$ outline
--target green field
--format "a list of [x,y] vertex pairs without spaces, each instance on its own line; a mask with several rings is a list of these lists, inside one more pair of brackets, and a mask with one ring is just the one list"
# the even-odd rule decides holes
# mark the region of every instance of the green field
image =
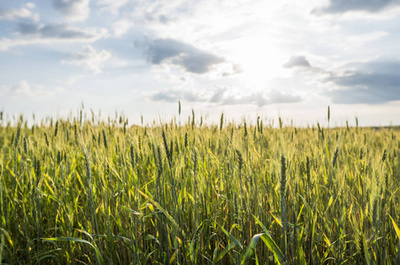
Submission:
[[[259,119],[235,124],[228,122],[222,115],[220,124],[204,125],[202,117],[179,117],[168,123],[154,122],[146,126],[127,126],[127,119],[123,116],[99,122],[99,116],[81,111],[75,118],[54,120],[48,119],[29,127],[24,117],[8,121],[2,116],[0,122],[0,259],[5,264],[269,264],[400,264],[400,129],[395,127],[379,128],[346,127],[334,128],[323,127],[318,124],[308,128],[294,128],[279,120],[277,129]],[[189,121],[181,125],[180,119]]]

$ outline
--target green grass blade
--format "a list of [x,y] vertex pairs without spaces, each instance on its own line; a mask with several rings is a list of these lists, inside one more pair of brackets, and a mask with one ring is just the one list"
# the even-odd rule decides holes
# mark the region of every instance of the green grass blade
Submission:
[[160,204],[155,201],[149,196],[147,195],[143,192],[142,191],[135,187],[136,190],[141,194],[148,200],[163,213],[172,224],[181,232],[184,237],[185,235],[184,231],[183,231],[172,217]]
[[272,238],[269,232],[264,225],[258,218],[253,215],[253,216],[256,221],[263,229],[265,233],[262,236],[261,234],[261,238],[269,249],[273,252],[274,256],[278,257],[281,262],[286,262],[286,259],[279,247]]
[[298,243],[297,241],[298,250],[299,264],[302,265],[306,265],[306,262],[303,248],[302,243],[303,229],[300,233],[300,234],[297,239]]
[[104,264],[104,260],[100,253],[99,249],[94,245],[88,241],[82,239],[69,237],[58,237],[54,238],[42,238],[43,241],[47,241],[66,242],[74,242],[87,244],[92,247],[95,251],[96,255],[96,258],[99,264]]
[[241,244],[238,239],[231,234],[227,231],[220,225],[218,223],[218,225],[225,234],[228,238],[229,237],[231,241],[235,243],[242,251],[243,249],[243,248]]
[[396,233],[400,241],[400,230],[399,228],[391,216],[389,214],[389,216],[391,220]]
[[207,220],[203,221],[198,227],[195,232],[192,238],[190,245],[190,249],[189,251],[191,260],[195,265],[197,262],[197,258],[198,248],[196,248],[196,240],[198,233],[200,233],[204,225],[204,224],[209,222],[208,218]]
[[273,252],[274,256],[278,258],[279,260],[280,261],[284,263],[286,262],[285,256],[284,255],[278,246],[269,234],[263,234],[261,237],[261,238],[269,249]]
[[223,251],[219,254],[215,260],[212,261],[215,263],[216,263],[220,261],[228,252],[236,246],[236,244],[237,243],[233,242],[232,243],[225,247]]
[[45,255],[40,257],[40,258],[37,259],[36,264],[41,264],[42,261],[49,258],[50,259],[56,259],[56,256],[54,255],[48,254],[50,255]]
[[15,246],[14,245],[13,241],[9,233],[5,229],[1,228],[0,229],[3,233],[8,241],[11,247]]
[[371,265],[371,259],[368,249],[368,247],[364,233],[362,236],[362,246],[364,254],[364,257],[367,265]]
[[242,265],[246,264],[249,259],[250,259],[253,254],[254,250],[255,249],[260,238],[263,234],[264,233],[260,233],[253,236],[248,247],[247,248],[245,253],[241,262]]

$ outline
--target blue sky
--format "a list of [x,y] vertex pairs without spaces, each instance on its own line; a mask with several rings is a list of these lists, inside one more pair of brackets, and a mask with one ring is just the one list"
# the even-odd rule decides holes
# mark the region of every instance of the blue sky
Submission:
[[104,117],[124,113],[132,123],[139,123],[142,114],[147,122],[160,119],[167,121],[177,115],[178,101],[182,101],[183,115],[189,115],[193,108],[198,116],[203,115],[208,122],[216,122],[222,111],[228,119],[240,121],[243,117],[254,119],[259,116],[268,121],[281,117],[300,126],[327,122],[326,113],[327,105],[331,106],[333,124],[344,125],[347,119],[352,125],[357,117],[361,125],[400,125],[400,0],[337,0],[319,1],[211,0],[186,1],[178,0],[56,0],[22,1],[0,1],[0,107],[10,118],[14,115],[66,117],[84,103],[86,110],[101,111]]

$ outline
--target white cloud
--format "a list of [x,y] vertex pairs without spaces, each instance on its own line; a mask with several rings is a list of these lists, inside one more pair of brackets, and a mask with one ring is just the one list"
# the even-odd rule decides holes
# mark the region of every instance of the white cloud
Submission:
[[125,5],[130,1],[128,0],[100,0],[97,2],[97,6],[99,6],[101,12],[108,12],[116,16],[119,14],[119,9]]
[[90,0],[54,0],[53,3],[55,8],[61,12],[68,20],[73,21],[82,21],[86,20],[89,16],[90,12],[90,9],[89,4]]
[[31,87],[28,83],[27,81],[21,81],[18,83],[13,85],[10,90],[11,90],[12,93],[17,96],[32,96],[33,94]]
[[367,44],[368,42],[372,42],[380,39],[384,37],[389,35],[389,32],[381,31],[373,31],[375,32],[370,32],[365,34],[355,35],[349,36],[347,39],[347,43],[355,45],[360,46]]
[[84,78],[86,76],[82,75],[73,75],[69,77],[68,77],[66,81],[67,84],[70,85],[71,85]]
[[63,60],[62,63],[65,64],[75,65],[82,66],[86,69],[93,72],[94,74],[98,74],[102,73],[102,69],[106,61],[111,58],[111,53],[105,50],[97,51],[90,45],[85,45],[81,51],[76,52],[71,55],[69,60]]
[[35,13],[34,13],[29,9],[33,9],[35,7],[31,4],[33,3],[28,3],[27,5],[26,3],[26,8],[24,7],[18,9],[12,8],[8,9],[4,9],[0,8],[0,20],[29,20],[38,21],[39,19],[39,14]]
[[114,35],[117,37],[119,37],[126,33],[133,25],[134,24],[130,21],[126,19],[122,19],[114,23],[113,27]]
[[17,37],[12,39],[4,38],[0,40],[0,50],[6,50],[12,47],[37,44],[49,44],[69,42],[92,42],[108,36],[108,31],[105,29],[95,29],[91,28],[87,29],[82,29],[63,24],[44,24],[20,23],[19,26],[19,30],[14,35]]
[[48,97],[52,96],[56,93],[62,92],[63,88],[59,87],[55,87],[47,88],[45,86],[41,85],[37,85],[33,86],[29,84],[26,80],[23,80],[9,86],[1,86],[0,89],[0,95],[6,95],[16,97],[39,97],[48,96]]
[[29,1],[26,5],[27,8],[32,9],[36,8],[36,5],[34,3],[30,2]]
[[[246,33],[248,29],[252,29],[263,21],[272,16],[279,2],[274,2],[259,0],[250,1],[244,0],[222,0],[218,1],[212,0],[191,1],[173,0],[164,1],[160,0],[147,1],[145,0],[135,0],[131,16],[136,25],[151,29],[155,32],[159,38],[169,38],[178,39],[185,42],[193,43],[197,42],[199,47],[206,48],[209,38],[219,38],[224,39],[229,36],[229,39],[236,37],[240,33]],[[267,19],[274,22],[268,25],[277,23],[274,19]],[[220,34],[224,36],[217,36]],[[208,45],[213,47],[215,45]]]

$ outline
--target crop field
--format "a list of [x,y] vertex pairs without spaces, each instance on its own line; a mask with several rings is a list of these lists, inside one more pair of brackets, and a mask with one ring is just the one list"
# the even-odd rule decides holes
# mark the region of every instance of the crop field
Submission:
[[22,117],[7,120],[1,113],[0,120],[0,262],[7,264],[400,264],[400,131],[398,127],[370,128],[344,126],[331,128],[318,124],[305,128],[296,128],[279,119],[275,121],[275,126],[260,118],[234,123],[221,116],[220,123],[212,125],[203,124],[203,118],[195,115],[184,117],[179,116],[169,122],[156,122],[129,127],[127,118],[122,115],[104,121],[93,113],[80,110],[76,116],[57,120],[48,118],[28,126],[26,118]]

